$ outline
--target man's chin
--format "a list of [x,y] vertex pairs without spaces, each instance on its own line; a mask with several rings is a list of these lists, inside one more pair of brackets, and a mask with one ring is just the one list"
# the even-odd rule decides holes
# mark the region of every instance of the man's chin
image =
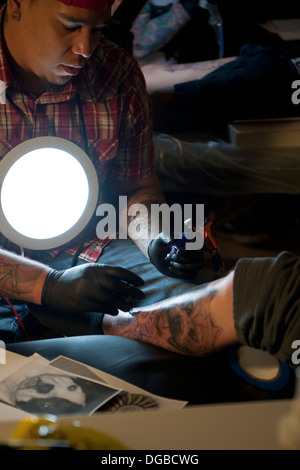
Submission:
[[42,79],[44,90],[47,91],[54,93],[58,93],[62,91],[69,82],[70,80],[70,78],[63,77],[65,78],[58,80],[54,81],[50,81],[47,79]]

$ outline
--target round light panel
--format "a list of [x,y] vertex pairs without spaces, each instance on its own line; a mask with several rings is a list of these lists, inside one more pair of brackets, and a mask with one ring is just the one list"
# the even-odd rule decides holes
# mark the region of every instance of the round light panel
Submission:
[[71,240],[81,232],[89,221],[95,209],[98,198],[98,178],[94,167],[88,155],[78,146],[64,139],[53,137],[41,137],[32,139],[20,144],[8,153],[0,163],[0,230],[9,240],[24,248],[41,250],[55,248]]

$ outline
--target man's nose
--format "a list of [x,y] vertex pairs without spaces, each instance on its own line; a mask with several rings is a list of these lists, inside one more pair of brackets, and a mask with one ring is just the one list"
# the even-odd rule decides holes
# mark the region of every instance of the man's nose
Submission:
[[88,58],[92,55],[94,48],[94,46],[91,34],[90,34],[86,32],[82,32],[78,38],[78,39],[72,48],[72,52],[75,54],[80,55],[87,59]]

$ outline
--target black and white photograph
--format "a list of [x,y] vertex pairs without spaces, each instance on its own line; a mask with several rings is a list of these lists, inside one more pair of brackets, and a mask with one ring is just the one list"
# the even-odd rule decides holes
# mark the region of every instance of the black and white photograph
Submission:
[[29,413],[34,414],[67,415],[88,414],[92,413],[106,402],[116,395],[119,391],[104,384],[77,376],[69,373],[65,373],[54,367],[35,361],[28,361],[27,365],[15,371],[0,382],[0,400],[5,403],[11,405]]

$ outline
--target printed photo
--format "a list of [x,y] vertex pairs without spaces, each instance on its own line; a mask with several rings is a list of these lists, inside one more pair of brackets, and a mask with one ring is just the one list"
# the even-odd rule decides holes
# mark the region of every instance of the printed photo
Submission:
[[46,364],[34,360],[28,362],[26,366],[17,370],[0,382],[0,400],[5,403],[32,414],[49,414],[56,415],[79,414],[91,414],[102,405],[119,393],[119,390],[89,379],[80,377],[68,372],[68,373]]

